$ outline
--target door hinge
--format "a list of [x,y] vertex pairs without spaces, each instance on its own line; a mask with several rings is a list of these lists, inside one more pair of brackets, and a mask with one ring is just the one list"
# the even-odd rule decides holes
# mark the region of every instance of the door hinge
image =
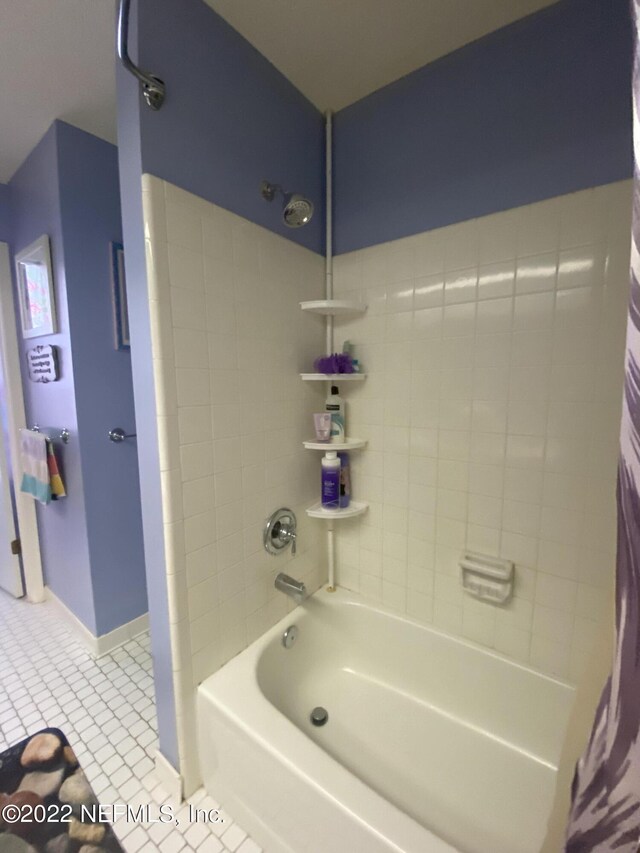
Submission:
[[11,542],[11,555],[21,555],[21,542],[19,538],[15,539]]

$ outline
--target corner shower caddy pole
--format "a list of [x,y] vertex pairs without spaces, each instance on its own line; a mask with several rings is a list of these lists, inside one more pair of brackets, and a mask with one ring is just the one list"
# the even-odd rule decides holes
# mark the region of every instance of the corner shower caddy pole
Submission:
[[[359,299],[333,299],[333,245],[332,222],[333,218],[332,191],[332,112],[328,109],[325,114],[325,180],[326,203],[325,299],[300,302],[300,309],[325,316],[326,346],[327,355],[335,351],[334,330],[334,316],[356,316],[365,312],[368,307]],[[364,501],[351,501],[348,508],[328,509],[319,501],[306,509],[306,514],[313,518],[323,519],[327,524],[327,564],[328,582],[327,591],[334,592],[336,588],[335,569],[336,560],[334,521],[341,518],[351,518],[361,515],[367,511],[369,504]],[[361,372],[349,374],[329,374],[318,372],[300,374],[302,381],[325,382],[331,384],[364,380],[367,375]],[[348,451],[361,449],[366,446],[367,442],[357,438],[345,439],[341,442],[334,443],[332,449]],[[326,444],[316,441],[304,441],[304,447],[310,450],[327,450]]]
[[334,528],[334,524],[333,520],[329,520],[327,524],[327,542],[328,564],[328,584],[327,591],[334,592],[336,588],[335,585],[335,551]]
[[[326,190],[326,260],[325,267],[326,271],[325,298],[330,301],[333,297],[333,256],[332,221],[332,110],[327,110],[325,114],[325,164],[326,172],[325,176]],[[329,520],[327,528],[328,582],[328,591],[335,591],[335,552],[334,529],[333,521]],[[334,316],[328,313],[326,319],[326,349],[328,356],[334,352]]]
[[[325,181],[326,185],[326,263],[325,267],[326,273],[325,299],[329,300],[333,299],[333,252],[332,227],[332,110],[327,110],[325,114],[325,147],[326,169]],[[334,318],[330,313],[326,317],[326,347],[328,356],[333,353]]]

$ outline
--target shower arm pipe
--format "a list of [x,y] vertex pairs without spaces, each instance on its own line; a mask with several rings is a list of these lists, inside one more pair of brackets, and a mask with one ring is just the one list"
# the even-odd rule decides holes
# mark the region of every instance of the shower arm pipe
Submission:
[[128,52],[128,39],[130,4],[130,0],[120,0],[118,16],[116,45],[117,49],[117,54],[124,68],[130,72],[140,83],[145,101],[150,108],[156,111],[160,109],[165,100],[166,90],[164,82],[153,75],[138,68],[131,59]]
[[[325,271],[326,275],[325,296],[327,300],[333,299],[333,178],[332,155],[332,142],[333,134],[332,121],[333,115],[331,110],[327,110],[325,114],[325,150],[326,172],[325,176],[326,190],[326,248]],[[334,352],[334,317],[327,314],[326,321],[326,349],[328,356]]]

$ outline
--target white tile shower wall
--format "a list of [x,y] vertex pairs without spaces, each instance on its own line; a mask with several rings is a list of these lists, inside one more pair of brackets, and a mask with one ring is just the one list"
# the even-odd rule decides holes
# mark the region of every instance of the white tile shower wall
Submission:
[[[354,494],[372,502],[365,519],[341,524],[338,534],[338,582],[451,633],[486,645],[551,674],[576,680],[587,657],[600,620],[610,617],[615,548],[615,484],[622,385],[630,242],[631,182],[622,182],[516,209],[343,255],[335,259],[335,295],[362,298],[370,306],[365,316],[337,324],[337,343],[350,339],[369,377],[360,387],[349,389],[347,416],[350,433],[369,440],[367,451],[353,455]],[[457,563],[463,548],[512,559],[517,565],[515,597],[507,607],[495,607],[462,594]]]
[[[324,349],[324,328],[321,318],[302,315],[298,303],[324,295],[324,259],[240,217],[147,174],[143,186],[154,376],[157,403],[168,585],[181,766],[187,789],[196,785],[194,687],[286,614],[292,603],[273,588],[274,574],[285,569],[315,590],[322,583],[325,564],[321,527],[306,517],[303,508],[316,499],[319,488],[318,459],[302,449],[302,441],[311,434],[317,397],[298,377]],[[290,566],[290,553],[273,559],[262,548],[262,529],[266,516],[280,506],[291,506],[298,516],[298,555]]]

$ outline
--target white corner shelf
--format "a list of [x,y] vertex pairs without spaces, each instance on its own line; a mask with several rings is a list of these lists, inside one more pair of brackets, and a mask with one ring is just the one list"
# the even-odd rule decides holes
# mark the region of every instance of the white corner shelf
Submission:
[[360,515],[366,512],[369,506],[368,502],[355,501],[351,501],[349,507],[341,509],[327,509],[322,506],[321,502],[317,502],[305,510],[309,517],[330,520],[352,518]]
[[367,305],[357,301],[351,300],[341,300],[332,299],[328,300],[318,300],[301,302],[300,305],[301,310],[322,315],[335,316],[357,315],[364,313],[367,309]]
[[301,373],[300,376],[303,381],[325,381],[334,383],[348,381],[360,381],[366,379],[366,374],[363,373],[339,374],[307,373]]
[[350,451],[364,448],[368,441],[355,438],[351,438],[341,443],[335,442],[304,441],[303,444],[306,449],[314,450],[333,451]]

